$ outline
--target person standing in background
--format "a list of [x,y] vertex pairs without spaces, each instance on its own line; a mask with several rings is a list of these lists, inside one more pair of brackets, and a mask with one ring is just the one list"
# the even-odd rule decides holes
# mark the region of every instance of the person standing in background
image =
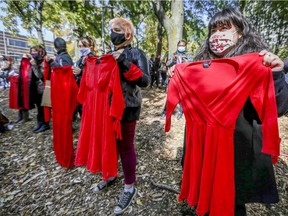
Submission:
[[33,99],[33,103],[37,106],[37,124],[33,130],[34,133],[38,133],[43,132],[50,129],[50,127],[49,122],[45,122],[44,115],[44,107],[41,106],[42,97],[44,89],[44,59],[46,55],[46,50],[41,45],[37,45],[30,48],[30,54],[32,58],[30,61],[32,73],[31,83],[30,87],[31,95],[31,99]]
[[[95,55],[97,52],[95,40],[91,37],[87,36],[83,36],[85,37],[82,37],[77,40],[77,44],[81,57],[80,57],[72,68],[78,87],[80,86],[81,79],[84,71],[85,59],[88,56],[95,56]],[[74,116],[73,118],[75,121],[77,114],[79,114],[81,118],[82,112],[82,105],[80,104],[78,104],[74,113]]]
[[67,51],[67,46],[65,40],[59,37],[57,37],[54,41],[54,48],[56,52],[56,56],[55,60],[49,56],[47,54],[46,59],[46,60],[50,65],[51,68],[55,67],[64,66],[72,66],[73,64],[73,62],[70,56]]

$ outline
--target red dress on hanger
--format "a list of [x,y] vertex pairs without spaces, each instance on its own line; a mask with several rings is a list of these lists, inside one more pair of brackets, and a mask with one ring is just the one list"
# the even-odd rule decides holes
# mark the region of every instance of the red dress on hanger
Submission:
[[57,162],[62,166],[68,168],[74,166],[74,154],[73,141],[72,126],[73,114],[77,104],[77,100],[78,88],[76,81],[73,74],[71,66],[65,66],[61,67],[54,67],[51,76],[51,94],[52,116],[52,122],[54,151],[56,158]]
[[20,65],[19,71],[18,90],[19,91],[20,89],[20,92],[18,92],[18,99],[17,103],[20,110],[25,109],[30,109],[34,107],[34,105],[31,105],[30,91],[31,73],[31,66],[29,58],[22,58]]
[[17,76],[9,76],[8,79],[10,83],[9,96],[9,108],[14,109],[19,109],[18,102],[18,89],[19,75],[15,75]]
[[273,78],[271,69],[263,65],[263,57],[259,57],[259,53],[252,53],[236,57],[207,61],[181,64],[176,66],[174,71],[174,75],[170,82],[168,87],[167,106],[167,111],[165,131],[169,131],[171,123],[171,115],[177,104],[181,101],[186,121],[186,152],[182,180],[181,191],[179,197],[180,201],[186,199],[189,205],[197,207],[196,213],[199,215],[204,215],[209,212],[210,216],[234,216],[235,193],[234,174],[234,131],[236,120],[248,97],[250,98],[257,112],[262,123],[263,145],[262,152],[271,155],[275,164],[279,155],[280,147],[280,142],[277,118],[277,111]]
[[83,104],[83,110],[81,120],[81,125],[75,163],[78,166],[86,165],[87,169],[92,172],[102,172],[102,176],[105,181],[109,178],[117,176],[117,158],[116,139],[121,139],[121,128],[120,121],[122,117],[125,106],[120,80],[120,76],[117,62],[114,59],[112,55],[108,54],[100,57],[89,56],[85,60],[85,64],[78,97],[79,103]]

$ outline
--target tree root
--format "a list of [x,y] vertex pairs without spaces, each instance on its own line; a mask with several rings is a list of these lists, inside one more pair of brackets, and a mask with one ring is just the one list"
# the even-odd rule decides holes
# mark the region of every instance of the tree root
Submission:
[[172,192],[176,194],[178,194],[181,192],[177,190],[166,185],[162,184],[158,184],[153,181],[151,177],[150,179],[150,182],[153,186],[158,188],[161,189],[166,190]]

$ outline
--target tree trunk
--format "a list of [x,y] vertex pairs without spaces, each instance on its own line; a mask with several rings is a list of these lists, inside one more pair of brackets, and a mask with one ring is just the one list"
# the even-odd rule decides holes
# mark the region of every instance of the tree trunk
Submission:
[[40,26],[36,28],[37,35],[38,43],[44,46],[45,46],[45,43],[43,34],[42,30],[42,26]]
[[34,2],[36,10],[37,10],[36,13],[36,18],[35,27],[37,34],[37,36],[39,44],[43,45],[45,48],[45,45],[43,33],[42,29],[43,25],[42,13],[44,4],[44,1],[39,1],[37,2],[38,1]]
[[182,0],[172,0],[170,9],[171,11],[171,17],[168,17],[165,12],[163,6],[164,2],[160,0],[155,0],[153,3],[152,1],[154,12],[159,21],[165,29],[167,33],[168,39],[169,55],[172,55],[174,51],[175,52],[178,41],[182,39],[183,34],[184,14],[184,1]]
[[162,26],[160,22],[158,22],[157,31],[158,40],[157,45],[156,56],[161,56],[162,44],[162,37],[163,39],[162,32]]

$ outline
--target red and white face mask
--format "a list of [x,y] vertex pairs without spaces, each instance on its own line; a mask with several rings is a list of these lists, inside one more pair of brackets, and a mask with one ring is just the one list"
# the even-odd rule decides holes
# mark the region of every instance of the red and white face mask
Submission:
[[209,44],[211,51],[217,55],[219,55],[223,53],[226,50],[235,44],[233,41],[233,37],[237,30],[233,32],[226,30],[228,31],[224,31],[220,32],[219,31],[212,34],[209,39]]

